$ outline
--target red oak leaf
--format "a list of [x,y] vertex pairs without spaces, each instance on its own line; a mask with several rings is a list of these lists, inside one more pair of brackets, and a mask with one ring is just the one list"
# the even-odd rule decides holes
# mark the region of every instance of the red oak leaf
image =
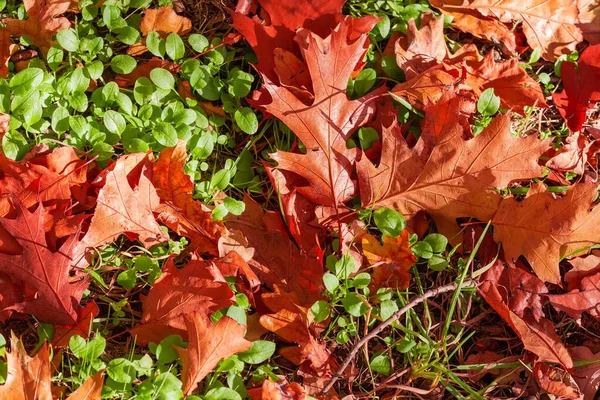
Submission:
[[35,212],[31,213],[20,203],[15,202],[16,219],[0,218],[0,224],[18,243],[21,247],[21,252],[17,255],[0,253],[0,271],[14,279],[25,282],[35,290],[35,295],[8,308],[17,312],[33,314],[42,321],[66,325],[76,324],[78,320],[79,301],[88,284],[87,276],[78,273],[75,277],[70,277],[71,254],[75,237],[70,238],[57,252],[51,252],[47,246],[43,221],[43,209],[40,205]]
[[152,342],[158,343],[168,335],[178,334],[187,339],[185,315],[191,310],[208,315],[233,304],[235,299],[233,293],[219,270],[212,262],[202,260],[195,256],[182,268],[178,269],[172,257],[168,259],[163,269],[163,274],[154,284],[147,295],[142,298],[143,316],[140,324],[129,330],[132,335],[137,335],[137,342],[141,344]]
[[347,84],[356,64],[361,61],[368,47],[368,37],[365,33],[354,40],[349,39],[351,26],[350,19],[345,19],[324,39],[311,31],[300,30],[296,37],[307,65],[312,81],[314,100],[309,106],[287,88],[278,86],[266,77],[260,97],[256,103],[286,124],[304,144],[307,150],[307,154],[301,154],[279,151],[270,156],[278,163],[278,169],[294,172],[306,180],[305,184],[297,187],[297,191],[306,198],[318,204],[336,208],[353,196],[356,191],[356,185],[351,176],[356,156],[356,149],[348,149],[345,144],[350,135],[369,119],[374,111],[373,99],[384,91],[384,87],[356,100],[349,100],[346,95]]
[[153,168],[152,182],[162,203],[153,209],[160,221],[180,235],[187,237],[191,240],[191,249],[217,255],[217,243],[220,237],[224,235],[225,229],[223,223],[211,220],[211,210],[200,202],[193,199],[194,185],[189,175],[184,172],[184,166],[187,159],[186,146],[182,140],[174,147],[163,150]]
[[192,393],[200,381],[214,369],[221,360],[229,357],[234,354],[250,349],[252,343],[244,338],[246,327],[225,315],[214,325],[206,314],[194,311],[183,316],[188,337],[189,346],[185,349],[173,345],[181,357],[183,390],[186,396]]

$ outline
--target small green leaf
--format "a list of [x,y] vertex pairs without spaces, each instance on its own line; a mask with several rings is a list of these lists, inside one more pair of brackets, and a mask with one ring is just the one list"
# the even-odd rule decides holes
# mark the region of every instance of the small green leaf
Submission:
[[380,373],[384,375],[389,375],[391,372],[391,362],[388,355],[386,353],[382,353],[371,359],[370,368],[374,371]]
[[376,70],[370,68],[366,68],[360,72],[354,81],[354,94],[359,97],[361,97],[367,93],[373,86],[377,78]]
[[428,260],[428,266],[431,270],[436,271],[441,271],[445,270],[448,266],[449,265],[447,259],[439,255],[435,254]]
[[104,115],[103,119],[105,126],[109,132],[120,136],[124,130],[126,126],[126,122],[123,116],[117,112],[112,110],[107,110]]
[[212,210],[211,215],[211,219],[214,221],[222,221],[229,213],[228,209],[227,208],[224,204],[219,204]]
[[137,64],[136,60],[132,57],[128,55],[117,55],[111,59],[111,63],[110,64],[111,68],[115,73],[120,74],[128,74],[132,72],[136,68]]
[[242,201],[236,200],[230,197],[226,197],[223,201],[224,206],[225,206],[230,213],[234,215],[240,215],[244,212],[245,208],[245,203]]
[[369,285],[371,281],[371,277],[369,273],[365,272],[364,272],[357,274],[352,280],[352,286],[359,289],[365,288]]
[[139,41],[140,37],[140,33],[134,28],[130,26],[126,26],[114,29],[113,32],[117,34],[117,39],[125,44],[132,45]]
[[193,50],[199,53],[201,53],[208,48],[209,44],[209,43],[208,39],[204,36],[200,34],[193,34],[189,36],[188,41]]
[[203,397],[204,400],[243,400],[239,393],[232,389],[224,387],[214,388],[208,391]]
[[406,226],[406,221],[403,215],[392,209],[386,207],[382,207],[374,213],[374,220],[376,225],[383,234],[390,237],[398,237],[405,228]]
[[321,322],[325,320],[329,317],[330,311],[330,307],[328,302],[322,300],[318,300],[312,305],[310,309],[311,314],[315,322]]
[[344,308],[350,315],[357,317],[364,315],[369,309],[365,303],[361,299],[357,294],[351,292],[344,297],[342,301]]
[[70,29],[62,30],[57,33],[56,38],[59,44],[66,50],[70,52],[76,52],[79,48],[79,40],[76,33],[74,29]]
[[47,55],[47,62],[49,66],[52,70],[55,70],[62,62],[64,57],[64,53],[61,47],[57,45],[55,45],[49,48]]
[[487,88],[481,95],[477,103],[477,109],[480,114],[487,116],[491,116],[495,114],[499,110],[500,104],[500,97],[496,96],[493,88]]
[[392,300],[385,300],[381,302],[380,307],[380,316],[384,321],[391,317],[393,314],[399,310],[398,306],[396,302]]
[[52,120],[51,125],[53,130],[57,133],[62,133],[66,132],[69,128],[69,117],[70,115],[68,110],[64,107],[57,107],[52,114]]
[[171,124],[164,122],[160,122],[155,125],[153,132],[153,135],[157,142],[162,145],[166,147],[174,147],[177,143],[178,139],[176,130]]
[[258,120],[252,109],[248,107],[245,107],[240,110],[235,110],[234,116],[237,126],[244,132],[251,135],[255,133],[258,129]]
[[223,190],[229,185],[231,177],[231,173],[229,169],[221,169],[214,174],[211,179],[210,183],[213,190]]
[[150,52],[154,55],[158,57],[163,58],[165,51],[165,42],[160,36],[158,32],[153,31],[148,34],[146,38],[146,46]]
[[332,294],[334,294],[336,289],[339,287],[339,279],[334,275],[330,273],[326,273],[323,277],[323,282],[327,291]]
[[137,279],[137,274],[135,270],[133,269],[127,269],[127,270],[120,272],[117,277],[117,283],[122,287],[128,289],[130,289],[134,287],[136,283]]
[[154,68],[150,73],[150,77],[153,83],[158,87],[162,89],[169,90],[174,88],[175,80],[172,74],[168,71],[162,68]]
[[360,141],[361,147],[364,150],[371,148],[374,143],[379,140],[379,136],[376,130],[372,128],[368,127],[361,127],[358,132],[358,136]]
[[128,360],[124,358],[117,358],[110,361],[107,365],[106,371],[108,376],[115,381],[121,383],[131,383],[135,380],[136,376],[136,370],[133,364]]
[[157,359],[159,363],[165,364],[169,364],[173,362],[179,358],[178,354],[173,345],[184,348],[188,345],[185,343],[180,335],[171,335],[162,340],[156,348],[155,354]]
[[353,273],[355,269],[355,265],[354,258],[348,254],[344,254],[339,260],[335,262],[334,267],[334,271],[337,277],[342,279],[346,279]]
[[433,233],[423,239],[423,241],[429,243],[434,253],[439,253],[443,252],[448,244],[448,239],[444,235]]
[[167,36],[166,43],[166,53],[172,60],[176,61],[180,59],[184,56],[185,52],[185,46],[183,41],[179,35],[175,33],[171,33]]
[[257,340],[252,343],[252,347],[248,350],[237,354],[238,358],[244,362],[251,364],[260,364],[267,360],[274,354],[276,347],[275,343],[269,341],[261,340]]
[[413,340],[404,338],[399,341],[396,346],[396,350],[399,352],[404,354],[409,352],[415,345],[416,347],[416,342]]
[[411,247],[412,252],[418,257],[426,259],[430,259],[433,255],[433,250],[430,244],[426,242],[422,241],[420,241],[416,243]]
[[395,55],[388,55],[383,57],[381,61],[381,66],[385,74],[391,78],[399,80],[404,80],[404,71],[398,66]]

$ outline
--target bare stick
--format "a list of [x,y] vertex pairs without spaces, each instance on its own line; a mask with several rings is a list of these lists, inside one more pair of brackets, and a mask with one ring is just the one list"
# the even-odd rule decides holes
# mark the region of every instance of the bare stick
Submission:
[[[411,301],[379,325],[355,344],[350,352],[344,360],[335,374],[326,386],[321,393],[324,394],[328,392],[350,364],[360,350],[366,343],[377,335],[408,311],[423,301],[431,297],[456,290],[459,286],[455,283],[430,290],[421,295],[417,296]],[[475,287],[478,283],[473,280],[468,280],[462,283],[461,288],[466,287]]]

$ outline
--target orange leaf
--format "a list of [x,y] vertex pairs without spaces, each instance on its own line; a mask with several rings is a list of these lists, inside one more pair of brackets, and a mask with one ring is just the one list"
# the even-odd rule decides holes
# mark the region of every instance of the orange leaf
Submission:
[[48,343],[44,343],[41,348],[34,357],[29,357],[25,349],[21,340],[12,332],[11,339],[11,352],[7,354],[7,372],[6,383],[0,386],[0,400],[52,400],[51,381],[51,367]]
[[535,364],[534,363],[533,372],[537,382],[541,389],[553,395],[559,396],[560,399],[581,399],[581,395],[576,385],[572,380],[568,373],[558,368],[553,367],[539,362]]
[[71,0],[22,0],[29,17],[25,20],[21,20],[9,18],[5,18],[3,21],[6,27],[11,34],[18,37],[27,36],[31,39],[32,43],[40,49],[45,56],[48,51],[48,49],[57,42],[51,38],[59,32],[68,28],[72,25],[67,18],[62,16],[69,8]]
[[384,243],[382,246],[378,239],[369,234],[364,235],[362,239],[362,244],[363,252],[370,264],[375,266],[371,270],[371,279],[370,290],[375,292],[382,287],[390,287],[396,289],[404,289],[408,287],[410,283],[411,275],[408,271],[417,260],[410,249],[409,236],[408,231],[403,230],[400,236],[395,238],[384,236]]
[[88,231],[75,247],[73,260],[80,266],[87,264],[83,256],[92,248],[98,247],[115,240],[120,234],[128,234],[138,238],[147,249],[154,245],[168,240],[168,236],[160,227],[154,218],[152,211],[159,206],[159,198],[151,182],[151,166],[147,157],[143,157],[138,165],[141,169],[138,182],[133,183],[128,182],[127,159],[137,161],[136,154],[122,157],[116,162],[114,169],[106,174],[106,181],[98,196],[96,209]]
[[140,23],[140,29],[143,36],[147,36],[150,32],[157,31],[164,39],[170,33],[176,33],[181,36],[190,32],[192,27],[189,19],[181,16],[176,13],[171,6],[164,6],[157,9],[146,9],[144,12],[144,16]]
[[103,371],[99,371],[94,375],[85,380],[82,385],[69,396],[66,400],[101,400],[101,392],[104,380],[103,375]]
[[185,395],[190,395],[197,386],[200,381],[214,369],[221,360],[243,351],[250,349],[252,343],[244,338],[245,326],[226,316],[222,317],[215,326],[207,315],[197,312],[190,313],[185,314],[184,318],[189,340],[188,348],[184,349],[177,346],[173,346],[180,355],[182,366],[182,373],[183,391]]
[[18,45],[12,43],[10,39],[10,31],[5,28],[0,28],[0,78],[6,78],[8,75],[8,63],[11,57],[18,49]]
[[152,210],[159,215],[159,220],[177,233],[190,239],[192,248],[202,253],[206,252],[214,255],[218,254],[217,243],[220,237],[224,235],[225,231],[224,225],[220,222],[212,220],[210,209],[192,197],[194,185],[189,176],[184,171],[184,166],[187,159],[185,142],[179,141],[175,147],[167,148],[160,153],[159,160],[154,164],[152,180],[162,204]]

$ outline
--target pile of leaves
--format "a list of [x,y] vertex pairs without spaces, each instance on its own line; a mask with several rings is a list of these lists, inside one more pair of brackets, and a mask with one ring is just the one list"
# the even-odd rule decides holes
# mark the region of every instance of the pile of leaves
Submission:
[[411,396],[423,398],[513,398],[546,395],[571,399],[594,399],[600,387],[600,342],[597,337],[600,295],[600,207],[598,203],[598,160],[600,133],[600,4],[596,1],[481,0],[424,2],[241,0],[236,4],[210,3],[203,8],[184,0],[29,0],[1,2],[0,64],[0,399],[324,399]]

